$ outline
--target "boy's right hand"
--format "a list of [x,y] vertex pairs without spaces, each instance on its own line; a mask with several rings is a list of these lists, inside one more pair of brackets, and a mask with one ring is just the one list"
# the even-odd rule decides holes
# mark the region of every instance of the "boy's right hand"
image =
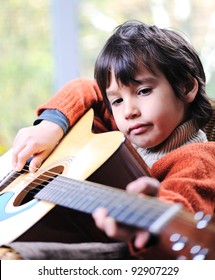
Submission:
[[12,163],[15,171],[21,171],[24,166],[29,158],[33,156],[29,166],[29,171],[34,173],[42,163],[49,155],[62,138],[64,134],[62,128],[58,125],[54,123],[49,121],[43,120],[39,125],[33,126],[20,129],[17,134],[14,141],[13,146]]

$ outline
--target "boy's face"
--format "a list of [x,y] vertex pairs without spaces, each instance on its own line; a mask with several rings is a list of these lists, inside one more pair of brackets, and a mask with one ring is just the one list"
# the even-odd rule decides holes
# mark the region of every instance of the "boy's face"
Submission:
[[157,71],[156,76],[150,72],[144,67],[135,78],[135,81],[128,86],[117,83],[113,72],[110,85],[107,89],[107,97],[110,103],[115,121],[120,131],[122,131],[131,142],[142,148],[149,148],[157,146],[165,140],[173,131],[177,127],[186,119],[186,104],[177,98],[171,86],[165,77],[161,72]]

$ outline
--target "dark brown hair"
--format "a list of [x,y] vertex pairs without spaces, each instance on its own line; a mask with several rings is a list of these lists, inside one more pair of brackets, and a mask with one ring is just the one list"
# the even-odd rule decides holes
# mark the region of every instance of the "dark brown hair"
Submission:
[[184,101],[184,88],[191,89],[193,86],[194,77],[198,82],[198,92],[195,99],[192,103],[190,109],[191,109],[190,116],[198,127],[203,127],[208,121],[212,113],[212,108],[208,97],[205,92],[205,83],[206,79],[202,64],[197,53],[190,43],[186,40],[178,33],[172,30],[159,28],[155,26],[151,26],[138,21],[128,21],[116,28],[113,34],[107,41],[100,53],[96,61],[95,68],[95,78],[102,93],[106,104],[110,106],[106,96],[106,90],[110,84],[111,72],[113,70],[117,81],[124,85],[129,85],[132,81],[142,65],[156,75],[156,68],[162,72],[170,84],[178,98]]

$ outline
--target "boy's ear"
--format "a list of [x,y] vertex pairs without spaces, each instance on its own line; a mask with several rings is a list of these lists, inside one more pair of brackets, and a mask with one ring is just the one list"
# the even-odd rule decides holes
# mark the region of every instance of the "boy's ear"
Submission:
[[197,94],[199,86],[198,87],[198,82],[196,78],[192,77],[186,85],[185,94],[185,101],[188,103],[192,103],[194,100]]

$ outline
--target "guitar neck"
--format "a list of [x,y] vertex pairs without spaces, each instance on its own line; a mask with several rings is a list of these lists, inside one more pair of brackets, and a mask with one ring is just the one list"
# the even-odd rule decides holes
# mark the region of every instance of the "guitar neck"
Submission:
[[[181,204],[163,202],[155,198],[139,196],[128,193],[122,190],[100,184],[87,181],[79,181],[59,175],[52,180],[52,181],[36,194],[35,198],[47,201],[75,210],[91,214],[94,212],[97,207],[105,207],[108,211],[109,215],[114,218],[117,222],[133,227],[144,229],[155,235],[159,235],[159,242],[156,246],[157,250],[155,251],[152,245],[145,255],[145,259],[159,259],[165,257],[168,259],[215,259],[214,236],[215,232],[214,225],[208,223],[207,215],[201,219],[197,220],[189,213],[182,209]],[[202,239],[202,235],[207,236],[207,240]],[[202,222],[205,225],[202,227]]]
[[105,207],[108,211],[109,215],[119,222],[134,227],[146,229],[153,234],[159,233],[161,228],[181,209],[181,205],[177,204],[167,203],[162,202],[155,198],[147,198],[140,196],[129,194],[122,190],[100,184],[87,181],[80,181],[59,175],[58,175],[39,192],[35,196],[36,199],[48,201],[52,203],[83,212],[91,214],[99,207]]

